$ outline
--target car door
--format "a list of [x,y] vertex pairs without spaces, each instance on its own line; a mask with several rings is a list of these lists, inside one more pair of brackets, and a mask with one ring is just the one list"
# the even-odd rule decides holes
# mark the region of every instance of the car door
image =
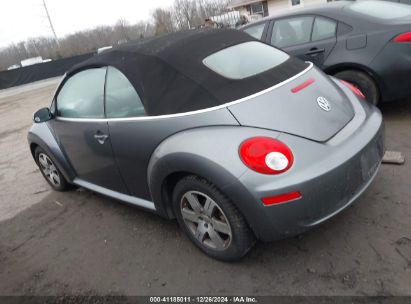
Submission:
[[326,59],[332,50],[336,43],[336,36],[337,22],[331,19],[320,16],[306,15],[301,16],[291,17],[276,20],[272,22],[270,34],[268,36],[268,42],[274,46],[282,49],[288,53],[305,61],[310,61],[320,67],[322,67]]
[[309,59],[308,59],[321,68],[324,66],[324,62],[332,51],[337,41],[336,32],[337,34],[337,22],[332,19],[320,16],[315,16],[311,37],[311,42],[308,44],[306,49],[308,49],[305,54]]
[[56,110],[56,118],[52,121],[52,126],[60,146],[66,155],[76,173],[77,178],[84,182],[109,189],[117,192],[128,193],[119,173],[117,166],[115,162],[109,134],[108,125],[104,112],[104,92],[106,72],[107,68],[103,68],[98,68],[88,69],[75,74],[66,80],[59,90],[55,98]]
[[155,147],[156,134],[154,125],[144,120],[146,113],[142,100],[134,87],[123,73],[114,67],[108,67],[106,80],[105,97],[106,116],[108,120],[110,136],[111,136],[114,153],[119,169],[130,192],[130,194],[141,199],[145,199],[150,200],[150,196],[147,181],[147,167],[149,158]]

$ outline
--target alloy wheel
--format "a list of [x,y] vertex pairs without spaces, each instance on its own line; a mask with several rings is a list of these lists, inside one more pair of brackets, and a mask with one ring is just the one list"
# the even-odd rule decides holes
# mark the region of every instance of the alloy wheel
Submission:
[[40,168],[46,177],[52,185],[56,187],[60,187],[61,184],[60,175],[56,167],[49,157],[45,154],[44,153],[40,153],[38,157]]
[[200,243],[208,248],[221,251],[226,249],[230,246],[232,239],[232,231],[230,225],[226,216],[222,210],[215,201],[205,194],[197,191],[189,191],[182,196],[180,205],[182,218],[189,230]]

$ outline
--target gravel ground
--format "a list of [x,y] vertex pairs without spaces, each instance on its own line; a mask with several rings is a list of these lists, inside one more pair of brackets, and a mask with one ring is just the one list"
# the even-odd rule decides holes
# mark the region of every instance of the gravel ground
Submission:
[[[61,193],[51,191],[32,160],[26,141],[26,134],[31,122],[32,113],[38,108],[48,105],[58,80],[47,81],[0,92],[0,295],[198,295],[202,294],[233,295],[411,295],[411,166],[409,162],[402,166],[383,165],[375,181],[353,206],[317,229],[299,237],[268,244],[261,243],[242,261],[235,263],[223,263],[210,259],[198,251],[180,231],[175,223],[85,190]],[[387,145],[389,149],[401,151],[411,160],[411,100],[382,105],[386,123]]]

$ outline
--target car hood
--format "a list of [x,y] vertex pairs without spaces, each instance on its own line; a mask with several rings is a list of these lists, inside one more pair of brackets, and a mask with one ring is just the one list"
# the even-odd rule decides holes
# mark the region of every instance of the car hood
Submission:
[[[337,86],[331,78],[313,66],[312,68],[294,77],[283,83],[230,105],[228,108],[241,125],[246,126],[268,129],[291,134],[306,138],[314,141],[323,142],[327,141],[342,129],[354,116],[354,111],[351,102],[341,89]],[[308,81],[309,85],[303,86]]]

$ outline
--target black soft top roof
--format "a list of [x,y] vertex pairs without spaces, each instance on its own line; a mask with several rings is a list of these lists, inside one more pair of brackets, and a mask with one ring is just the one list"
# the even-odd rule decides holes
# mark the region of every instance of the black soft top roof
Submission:
[[147,39],[118,47],[94,57],[76,66],[67,73],[70,75],[88,68],[107,66],[113,66],[125,74],[140,95],[148,115],[159,115],[180,113],[213,107],[251,95],[281,82],[293,76],[306,68],[308,64],[292,57],[285,62],[272,69],[257,75],[238,80],[228,79],[207,68],[203,63],[204,58],[218,51],[237,44],[256,40],[242,31],[230,30],[201,29],[175,33],[159,37]]

